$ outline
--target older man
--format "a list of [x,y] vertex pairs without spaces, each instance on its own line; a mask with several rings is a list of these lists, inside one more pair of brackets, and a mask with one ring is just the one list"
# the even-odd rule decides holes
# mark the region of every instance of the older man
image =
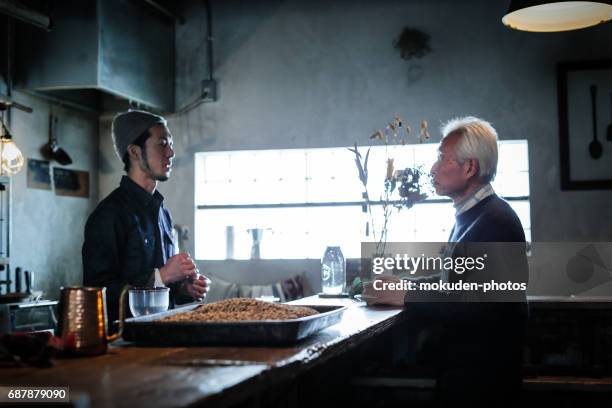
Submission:
[[[367,285],[363,297],[371,304],[406,305],[407,312],[429,327],[436,327],[438,348],[436,352],[438,373],[437,384],[437,397],[440,405],[445,406],[467,403],[474,405],[502,406],[511,403],[520,389],[523,336],[527,310],[524,290],[507,293],[495,298],[489,294],[434,291],[375,290],[373,285]],[[525,236],[520,220],[507,202],[496,195],[490,183],[495,176],[498,158],[496,130],[487,122],[473,117],[466,117],[449,121],[442,129],[443,137],[439,148],[438,158],[431,170],[436,194],[451,197],[456,210],[455,223],[450,234],[447,255],[453,257],[480,256],[485,249],[489,254],[487,270],[466,274],[446,270],[435,276],[426,278],[420,281],[456,282],[460,279],[464,281],[507,280],[526,284],[528,272],[525,250]],[[380,277],[384,280],[397,280],[393,277]]]
[[175,254],[170,214],[163,204],[163,197],[157,190],[157,183],[169,180],[174,156],[172,136],[163,117],[148,112],[135,110],[119,114],[114,118],[112,131],[115,150],[122,162],[127,175],[122,178],[119,187],[102,200],[87,221],[82,252],[84,273],[83,281],[86,286],[107,286],[109,320],[114,321],[118,316],[118,304],[120,291],[124,285],[145,286],[170,286],[171,304],[182,303],[202,298],[208,290],[208,281],[203,275],[199,275],[194,262],[188,253]]

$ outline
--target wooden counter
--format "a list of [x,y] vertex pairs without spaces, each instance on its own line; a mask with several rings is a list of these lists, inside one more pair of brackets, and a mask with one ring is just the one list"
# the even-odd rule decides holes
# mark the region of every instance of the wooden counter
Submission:
[[206,403],[206,406],[229,406],[239,403],[277,383],[296,377],[313,367],[342,354],[387,329],[403,318],[402,308],[373,308],[351,299],[323,299],[313,296],[293,303],[296,304],[328,304],[348,306],[341,322],[291,347],[175,347],[171,348],[137,347],[122,342],[111,346],[107,355],[87,358],[57,359],[54,367],[45,369],[35,368],[20,368],[0,369],[0,385],[31,386],[69,386],[72,399],[78,405],[98,407],[181,407]]

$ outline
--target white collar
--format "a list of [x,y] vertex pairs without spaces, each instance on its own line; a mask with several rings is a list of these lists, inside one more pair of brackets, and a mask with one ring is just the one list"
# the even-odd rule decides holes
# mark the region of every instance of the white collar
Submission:
[[454,204],[456,211],[455,217],[459,215],[470,209],[485,198],[496,193],[489,182],[481,187],[472,194],[467,198],[458,203]]

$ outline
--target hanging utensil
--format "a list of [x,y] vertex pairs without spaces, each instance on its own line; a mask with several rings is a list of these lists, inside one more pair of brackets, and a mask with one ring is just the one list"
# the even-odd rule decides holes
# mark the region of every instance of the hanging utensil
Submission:
[[19,293],[22,292],[21,275],[22,270],[20,267],[16,267],[15,270],[15,292]]
[[42,155],[50,160],[54,160],[63,165],[67,165],[72,164],[72,160],[65,150],[59,146],[59,143],[55,135],[55,130],[57,123],[57,117],[50,113],[49,118],[49,142],[41,148]]
[[597,121],[596,108],[597,86],[592,84],[590,88],[591,95],[592,109],[593,131],[593,141],[589,145],[589,150],[590,154],[593,159],[599,159],[602,154],[602,144],[598,141],[597,136]]
[[26,270],[25,272],[24,270],[24,275],[26,288],[26,292],[29,296],[30,295],[32,294],[33,274],[32,272],[31,272]]
[[611,123],[608,125],[607,130],[607,134],[606,138],[608,141],[612,141],[612,93],[610,93],[610,100],[611,118]]

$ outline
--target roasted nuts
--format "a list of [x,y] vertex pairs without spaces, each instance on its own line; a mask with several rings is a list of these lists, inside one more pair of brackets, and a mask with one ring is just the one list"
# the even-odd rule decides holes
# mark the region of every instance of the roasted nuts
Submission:
[[281,320],[294,319],[308,316],[318,314],[317,310],[307,307],[295,306],[271,303],[250,298],[235,298],[220,301],[200,306],[194,310],[169,316],[160,320],[162,322],[185,322],[236,321],[269,320]]

